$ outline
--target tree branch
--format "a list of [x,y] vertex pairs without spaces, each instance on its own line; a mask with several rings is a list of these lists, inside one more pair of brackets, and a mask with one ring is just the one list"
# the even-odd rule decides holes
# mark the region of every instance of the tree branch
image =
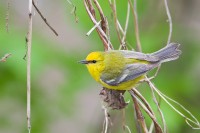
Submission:
[[168,5],[167,0],[164,0],[166,12],[168,17],[169,27],[169,33],[168,38],[167,45],[170,44],[171,40],[172,32],[173,27],[172,26],[172,20],[169,9]]
[[[137,51],[141,52],[142,50],[140,41],[139,32],[139,26],[138,21],[137,12],[132,3],[131,0],[128,0],[129,3],[132,10],[133,17],[134,17],[135,31],[136,41],[137,47]],[[136,6],[136,0],[135,1],[135,8]]]
[[32,0],[32,3],[34,7],[40,16],[48,27],[53,31],[56,36],[58,36],[58,34],[54,28],[49,24],[47,20],[42,14],[36,5],[34,1],[35,0]]
[[[113,49],[113,47],[105,32],[104,32],[100,26],[97,26],[96,31],[97,29],[97,34],[98,32],[99,36],[103,43],[104,47],[104,48],[106,51],[112,49]],[[94,24],[94,25],[98,25],[98,21],[97,23],[96,18],[95,11],[90,0],[84,0],[84,4],[87,12],[90,18]]]
[[5,54],[0,60],[0,62],[6,62],[7,58],[9,58],[11,55],[11,53],[7,53],[9,54]]

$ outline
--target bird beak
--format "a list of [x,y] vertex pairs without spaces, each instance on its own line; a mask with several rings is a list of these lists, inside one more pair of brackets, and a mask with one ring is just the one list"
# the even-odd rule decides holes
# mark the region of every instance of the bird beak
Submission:
[[82,60],[77,63],[85,64],[87,64],[90,63],[86,60]]

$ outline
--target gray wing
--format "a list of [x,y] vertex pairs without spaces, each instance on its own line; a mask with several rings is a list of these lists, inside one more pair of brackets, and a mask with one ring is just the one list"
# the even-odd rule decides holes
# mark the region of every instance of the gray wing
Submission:
[[115,78],[108,79],[106,75],[104,74],[102,74],[100,78],[101,78],[102,81],[111,86],[116,86],[121,83],[131,80],[132,80],[144,74],[148,71],[156,67],[158,65],[154,64],[147,64],[136,63],[132,64],[128,64],[119,76]]
[[132,58],[140,60],[143,60],[151,62],[158,62],[159,60],[159,58],[150,54],[146,54],[139,52],[132,51],[126,50],[120,50],[120,51],[123,55],[125,58]]

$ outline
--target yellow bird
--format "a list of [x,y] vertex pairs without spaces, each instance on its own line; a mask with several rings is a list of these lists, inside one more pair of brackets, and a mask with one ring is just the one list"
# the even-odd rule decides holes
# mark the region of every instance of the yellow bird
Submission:
[[170,44],[156,52],[148,54],[144,54],[144,53],[126,50],[112,50],[103,52],[97,51],[99,52],[91,52],[88,56],[87,55],[86,60],[79,61],[81,62],[79,63],[86,64],[87,67],[89,72],[94,79],[105,87],[109,89],[120,90],[129,90],[133,87],[135,87],[138,82],[143,79],[144,79],[145,74],[149,71],[157,67],[164,62],[172,61],[177,59],[181,53],[182,52],[178,49],[179,45],[180,44],[174,43],[170,43]]

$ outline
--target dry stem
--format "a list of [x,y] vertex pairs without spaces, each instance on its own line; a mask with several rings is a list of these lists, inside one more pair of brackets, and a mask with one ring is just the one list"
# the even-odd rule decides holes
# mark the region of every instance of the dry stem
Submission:
[[[139,27],[137,13],[136,9],[134,9],[134,7],[131,1],[132,0],[128,0],[129,3],[132,10],[133,17],[134,17],[135,31],[136,41],[137,47],[137,51],[141,52],[142,50],[140,40],[139,31]],[[135,1],[135,7],[136,5],[136,0]]]
[[10,0],[8,0],[7,4],[7,8],[6,19],[6,31],[9,32],[9,14],[10,4]]
[[117,33],[118,39],[120,43],[120,45],[122,45],[122,41],[119,29],[117,15],[116,6],[116,2],[117,1],[113,0],[114,1],[112,4],[111,0],[109,0],[110,7],[111,7],[114,19],[115,27]]
[[145,99],[137,90],[138,89],[133,89],[129,91],[132,97],[136,97],[135,98],[138,103],[144,110],[149,116],[152,120],[153,121],[156,133],[162,133],[162,129],[161,129],[160,125],[159,125],[155,115],[149,104]]
[[28,132],[30,133],[31,131],[31,53],[32,37],[32,2],[34,1],[30,0],[29,1],[29,12],[28,14],[29,18],[29,22],[27,35],[26,39],[27,47],[27,56],[26,54],[27,58],[27,120]]
[[142,128],[144,132],[144,133],[148,133],[148,130],[146,125],[145,120],[141,111],[139,107],[138,101],[137,100],[135,96],[133,95],[135,95],[134,92],[131,92],[131,95],[134,103],[134,107],[136,112],[136,116],[138,121],[142,127]]
[[167,0],[164,0],[165,7],[168,18],[169,26],[169,33],[168,38],[167,45],[170,44],[172,33],[172,28],[173,30],[172,24],[172,20],[169,9],[168,5]]
[[58,36],[58,34],[54,28],[49,24],[47,20],[42,14],[36,5],[34,1],[35,0],[32,0],[32,3],[38,13],[43,20],[49,28],[53,31],[56,36]]
[[7,54],[5,54],[0,60],[0,62],[6,62],[7,58],[8,58],[12,55],[9,53]]
[[[98,34],[104,45],[104,49],[107,51],[108,50],[113,49],[113,47],[111,43],[103,29],[99,26],[97,26],[96,30]],[[97,23],[95,11],[93,6],[91,2],[91,0],[84,0],[84,4],[87,12],[90,18],[94,24],[95,25],[99,24]],[[98,5],[97,2],[96,0],[96,5]],[[99,10],[100,12],[100,8],[98,8]],[[104,20],[101,22],[105,22]],[[102,13],[101,11],[100,15]],[[104,25],[103,23],[102,25]],[[105,24],[106,26],[106,23]]]
[[69,0],[67,0],[68,3],[73,6],[73,8],[71,12],[72,13],[73,13],[75,18],[75,22],[78,23],[78,18],[76,12],[76,6]]

